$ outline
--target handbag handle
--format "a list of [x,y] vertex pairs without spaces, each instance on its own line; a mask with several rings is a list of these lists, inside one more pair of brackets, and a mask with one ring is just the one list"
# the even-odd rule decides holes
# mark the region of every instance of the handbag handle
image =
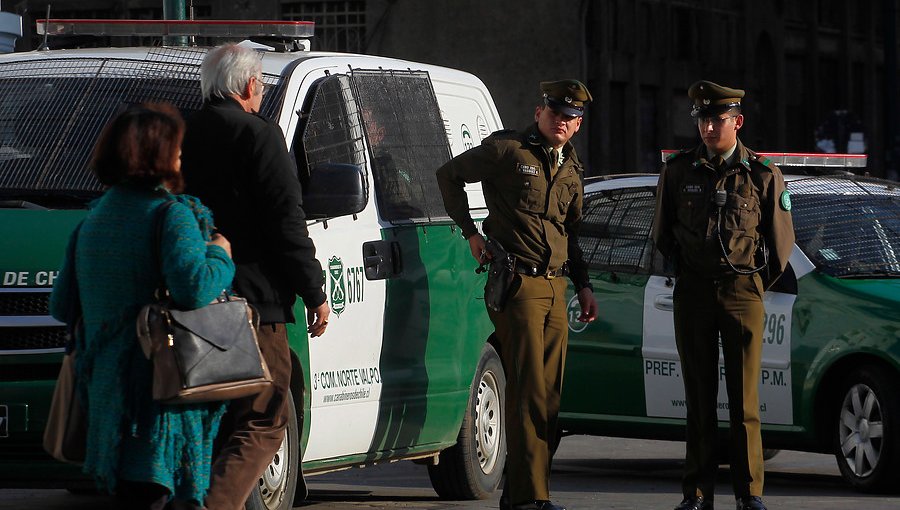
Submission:
[[154,233],[152,253],[155,265],[158,271],[159,280],[157,289],[155,290],[154,294],[157,301],[163,301],[169,296],[162,265],[161,248],[161,244],[163,225],[163,220],[168,211],[175,202],[175,200],[166,200],[157,210],[154,221]]
[[79,234],[84,221],[83,219],[73,230],[72,239],[68,249],[67,256],[71,263],[71,285],[68,297],[67,321],[66,328],[67,338],[65,348],[65,354],[71,354],[76,348],[76,337],[77,331],[82,320],[82,311],[76,266],[76,250]]
[[[158,286],[154,293],[155,298],[160,302],[167,300],[170,298],[163,271],[161,251],[162,249],[161,242],[164,223],[163,220],[168,211],[174,204],[176,200],[170,199],[158,207],[154,222],[154,230],[153,255],[154,263],[158,270],[159,279]],[[216,300],[221,302],[230,301],[230,297],[227,292],[223,290],[222,294]]]

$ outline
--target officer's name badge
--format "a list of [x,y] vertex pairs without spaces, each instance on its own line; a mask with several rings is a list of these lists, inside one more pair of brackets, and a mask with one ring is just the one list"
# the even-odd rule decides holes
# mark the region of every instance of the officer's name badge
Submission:
[[517,163],[517,169],[518,173],[525,175],[538,176],[540,172],[538,167],[534,165],[529,165],[522,163]]
[[703,193],[703,185],[697,184],[686,184],[683,188],[683,193],[694,194],[698,194]]

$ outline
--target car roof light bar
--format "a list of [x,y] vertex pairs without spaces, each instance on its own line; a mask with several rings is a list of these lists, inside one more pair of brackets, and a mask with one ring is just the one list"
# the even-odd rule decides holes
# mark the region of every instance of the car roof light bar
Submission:
[[314,22],[306,21],[223,20],[135,20],[113,19],[39,19],[35,21],[38,35],[83,35],[106,36],[185,36],[235,38],[264,37],[274,37],[292,39],[304,39],[314,36]]
[[[768,158],[777,166],[809,166],[843,168],[862,168],[866,167],[867,161],[867,155],[863,154],[843,154],[821,153],[781,153],[759,152],[758,155]],[[680,152],[676,150],[662,150],[661,153],[663,163],[672,154]]]

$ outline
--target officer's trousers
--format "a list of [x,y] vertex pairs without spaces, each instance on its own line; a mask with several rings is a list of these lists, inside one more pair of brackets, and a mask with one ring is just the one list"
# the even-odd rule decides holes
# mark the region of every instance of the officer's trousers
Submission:
[[727,388],[730,427],[729,442],[732,481],[735,497],[762,496],[764,470],[761,445],[758,388],[760,373],[764,312],[762,283],[758,274],[729,276],[716,280],[694,275],[679,276],[674,291],[674,324],[687,405],[686,465],[682,485],[684,496],[702,495],[711,501],[714,496],[715,477],[718,465],[717,451],[717,397],[719,380],[719,334],[724,358],[724,376]]
[[514,504],[550,499],[549,485],[550,467],[555,442],[568,334],[565,295],[567,280],[563,278],[547,279],[543,277],[519,276],[521,285],[510,297],[503,312],[499,313],[488,310],[500,343],[507,383],[505,400],[507,444],[508,450],[506,468],[510,502]]

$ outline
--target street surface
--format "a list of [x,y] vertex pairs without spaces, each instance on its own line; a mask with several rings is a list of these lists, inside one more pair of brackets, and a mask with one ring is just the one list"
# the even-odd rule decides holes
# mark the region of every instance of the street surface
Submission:
[[[680,474],[683,463],[684,444],[679,442],[628,440],[599,437],[574,436],[564,438],[554,464],[552,484],[554,498],[572,510],[617,509],[672,509],[680,500]],[[425,510],[464,509],[473,510],[496,509],[499,492],[489,500],[461,502],[439,500],[431,488],[425,468],[407,461],[394,464],[342,471],[309,478],[310,499],[302,508],[314,510],[361,509],[420,509]],[[845,510],[849,509],[894,510],[900,508],[900,495],[864,495],[855,492],[841,480],[833,456],[784,451],[766,463],[766,504],[772,510]],[[0,510],[81,510],[106,508],[106,499],[96,496],[76,496],[62,490],[0,489]],[[720,509],[734,509],[727,466],[720,469],[716,500]]]

